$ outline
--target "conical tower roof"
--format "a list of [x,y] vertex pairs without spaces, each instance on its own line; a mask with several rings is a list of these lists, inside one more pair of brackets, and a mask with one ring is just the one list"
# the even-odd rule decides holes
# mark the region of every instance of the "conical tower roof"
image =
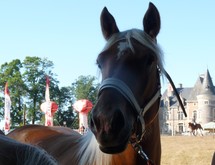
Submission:
[[196,96],[199,95],[202,89],[203,79],[204,81],[204,75],[203,74],[198,77],[196,82],[191,92],[190,93],[189,98],[188,96],[188,100],[196,100]]
[[215,95],[214,86],[209,72],[208,69],[207,70],[204,77],[201,92],[200,90],[200,94]]

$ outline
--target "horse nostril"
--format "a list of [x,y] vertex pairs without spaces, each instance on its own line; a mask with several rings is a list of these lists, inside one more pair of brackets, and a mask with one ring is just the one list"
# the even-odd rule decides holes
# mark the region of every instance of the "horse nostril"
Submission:
[[92,117],[90,121],[90,127],[92,131],[93,132],[98,131],[100,126],[100,122],[97,118],[93,117]]
[[112,130],[113,132],[121,130],[124,126],[125,125],[125,121],[124,117],[122,113],[118,108],[117,110],[115,110],[113,117],[111,121]]
[[90,121],[90,127],[92,131],[93,132],[102,133],[102,132],[106,134],[118,134],[118,132],[124,128],[125,124],[125,119],[123,114],[120,109],[112,109],[112,111],[109,111],[109,113],[105,115],[102,113],[101,113],[98,115],[92,116],[91,120]]

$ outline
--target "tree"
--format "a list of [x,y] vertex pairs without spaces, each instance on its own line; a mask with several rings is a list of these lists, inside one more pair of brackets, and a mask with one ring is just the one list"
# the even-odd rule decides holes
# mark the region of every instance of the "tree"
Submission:
[[77,80],[76,79],[75,83],[72,83],[72,90],[74,97],[74,99],[78,100],[81,99],[86,99],[90,100],[94,105],[96,101],[98,88],[99,84],[94,82],[96,81],[96,78],[93,76],[87,75],[89,76],[79,76]]
[[[8,83],[12,104],[11,109],[12,113],[11,114],[11,119],[12,127],[17,124],[20,125],[22,122],[23,114],[22,116],[23,110],[23,99],[26,94],[25,89],[26,89],[26,85],[24,83],[22,79],[21,71],[22,67],[22,64],[20,60],[16,59],[9,63],[6,63],[1,66],[0,73],[0,77],[1,77],[0,81],[0,85],[3,90],[5,86],[5,83],[8,82]],[[1,106],[0,107],[4,107],[4,97],[2,97],[0,103]],[[3,113],[1,114],[3,118]],[[1,112],[4,112],[3,109]]]
[[58,81],[53,77],[55,76],[52,72],[53,66],[53,62],[50,61],[46,59],[47,58],[42,59],[38,57],[26,57],[23,63],[24,72],[22,76],[27,88],[26,89],[27,93],[28,115],[28,120],[29,118],[31,122],[33,125],[36,121],[41,119],[42,115],[40,108],[41,101],[42,101],[44,97],[45,89],[46,75],[48,75],[51,79],[52,84],[53,86],[57,86]]
[[57,98],[56,100],[58,104],[59,107],[57,112],[56,113],[55,118],[57,121],[56,125],[57,124],[63,125],[63,122],[66,122],[67,126],[70,126],[72,123],[74,116],[74,114],[71,107],[72,101],[71,102],[72,96],[72,94],[71,87],[63,87],[55,93],[57,94],[56,97]]
[[[12,126],[21,126],[23,123],[24,111],[27,115],[26,120],[25,119],[26,124],[34,124],[39,121],[42,123],[44,122],[44,116],[40,108],[41,103],[45,101],[46,76],[48,75],[50,80],[50,98],[58,104],[59,108],[55,115],[56,123],[62,125],[65,120],[68,127],[78,128],[78,114],[74,111],[72,106],[75,101],[81,99],[86,99],[90,100],[94,105],[97,97],[98,84],[94,82],[96,82],[96,78],[92,76],[81,76],[69,87],[63,87],[59,88],[58,83],[56,76],[52,71],[53,67],[53,62],[48,60],[47,58],[42,59],[38,57],[26,57],[22,63],[18,58],[8,63],[1,64],[0,73],[0,86],[3,92],[5,87],[5,83],[8,82],[12,104],[11,109],[11,114]],[[2,93],[0,96],[0,118],[3,118],[4,112],[4,96]]]

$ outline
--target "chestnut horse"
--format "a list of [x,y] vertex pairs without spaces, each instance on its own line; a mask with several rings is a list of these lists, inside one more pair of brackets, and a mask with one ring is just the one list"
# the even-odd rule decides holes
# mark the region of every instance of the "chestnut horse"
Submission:
[[197,134],[198,129],[199,129],[202,136],[203,136],[202,130],[204,129],[202,128],[201,124],[195,123],[195,124],[190,122],[189,121],[188,126],[191,130],[191,134],[192,132],[195,137]]
[[159,124],[158,113],[160,101],[160,73],[167,74],[163,68],[162,56],[162,52],[157,44],[157,36],[160,30],[160,16],[156,7],[151,2],[143,20],[143,24],[144,30],[133,29],[122,32],[119,31],[114,18],[105,7],[101,14],[101,27],[103,35],[107,42],[104,48],[98,56],[97,63],[102,75],[102,80],[98,95],[98,100],[91,113],[90,127],[91,131],[82,136],[75,132],[64,127],[26,126],[19,128],[8,134],[8,136],[23,142],[37,145],[43,148],[55,158],[62,165],[68,165],[72,164],[79,165],[133,165],[154,164],[159,165],[161,157],[161,148]]
[[21,143],[9,138],[4,135],[0,135],[0,164],[3,165],[57,165],[57,164],[56,160],[45,151],[36,147],[30,145],[24,144]]

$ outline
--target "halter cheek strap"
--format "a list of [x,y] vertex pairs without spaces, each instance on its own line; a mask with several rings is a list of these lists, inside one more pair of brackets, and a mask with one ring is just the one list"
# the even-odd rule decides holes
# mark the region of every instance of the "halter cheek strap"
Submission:
[[160,97],[160,89],[159,89],[149,102],[148,102],[144,108],[141,108],[138,103],[133,93],[129,87],[122,81],[116,78],[107,78],[102,82],[100,87],[99,90],[99,94],[101,93],[103,89],[110,88],[116,89],[116,90],[122,94],[125,98],[132,106],[138,115],[138,118],[141,123],[142,131],[141,135],[142,134],[143,134],[145,130],[145,125],[144,116],[145,114],[159,97]]

